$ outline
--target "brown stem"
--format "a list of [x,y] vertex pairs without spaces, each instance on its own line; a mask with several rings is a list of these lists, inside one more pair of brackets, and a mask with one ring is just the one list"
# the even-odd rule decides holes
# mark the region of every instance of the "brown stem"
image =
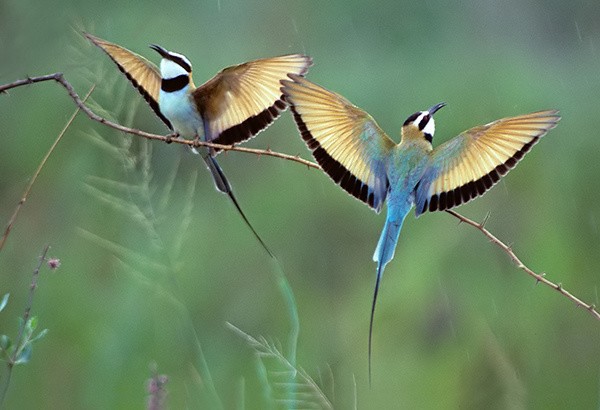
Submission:
[[[36,77],[31,77],[0,86],[0,94],[12,88],[44,81],[56,81],[64,87],[80,110],[84,112],[90,119],[106,125],[119,131],[153,140],[159,140],[167,143],[172,142],[193,146],[204,146],[216,148],[226,151],[236,151],[259,155],[271,156],[299,163],[311,168],[320,169],[319,164],[294,156],[273,151],[240,147],[232,145],[224,145],[194,140],[172,139],[172,135],[165,136],[148,133],[143,131],[122,126],[97,115],[87,107],[61,73],[47,75]],[[537,274],[525,265],[516,255],[509,246],[503,243],[484,227],[485,223],[477,223],[452,210],[446,210],[449,214],[479,230],[502,250],[516,263],[517,267],[536,279],[538,283],[542,283],[558,292],[586,310],[599,321],[600,315],[593,304],[587,304],[563,288],[561,284],[556,284],[546,279],[543,274]],[[3,236],[0,246],[0,251],[5,240]]]
[[[81,108],[79,106],[72,115],[50,148],[34,173],[20,199],[5,229],[4,233],[0,239],[0,252],[1,252],[12,229],[21,209],[25,203],[31,190],[41,171],[50,156],[74,120]],[[12,84],[23,85],[30,84],[41,81],[54,80],[57,74],[54,75],[31,78],[12,83]],[[82,104],[89,98],[95,87],[94,84],[84,98]],[[7,89],[6,86],[0,86],[0,93],[4,92]]]
[[538,274],[525,265],[509,246],[502,242],[498,238],[485,228],[485,219],[483,223],[478,223],[463,216],[452,210],[445,211],[457,218],[462,222],[466,223],[474,227],[480,231],[489,239],[507,254],[511,258],[518,268],[524,271],[535,279],[537,283],[542,283],[550,287],[569,299],[579,306],[586,310],[597,319],[600,320],[600,313],[598,312],[593,304],[587,304],[566,290],[564,288],[560,283],[557,284],[552,282],[545,278],[545,274]]

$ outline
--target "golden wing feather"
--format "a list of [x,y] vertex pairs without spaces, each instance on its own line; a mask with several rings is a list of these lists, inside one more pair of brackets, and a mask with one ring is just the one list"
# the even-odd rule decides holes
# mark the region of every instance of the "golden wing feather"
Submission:
[[84,33],[85,37],[89,39],[92,43],[102,49],[113,61],[145,99],[156,114],[168,127],[172,129],[170,122],[164,117],[160,111],[158,103],[161,83],[161,77],[159,69],[152,63],[143,57],[120,46],[94,36],[88,33]]
[[221,144],[234,144],[250,139],[274,121],[287,106],[280,90],[280,81],[286,79],[288,74],[304,75],[312,63],[311,57],[295,54],[257,60],[226,68],[210,80],[196,89],[193,95],[205,123],[206,140]]
[[445,210],[467,202],[484,193],[490,188],[518,162],[548,131],[556,126],[560,118],[557,110],[546,110],[519,116],[501,119],[483,126],[476,127],[466,131],[436,148],[430,153],[430,164],[417,188],[417,215],[427,211]]
[[370,115],[353,105],[343,97],[327,90],[303,78],[296,76],[289,76],[293,81],[283,81],[282,91],[290,104],[298,127],[304,140],[323,170],[337,183],[349,193],[364,202],[379,212],[387,195],[388,183],[385,168],[385,160],[389,152],[396,144],[383,132]]

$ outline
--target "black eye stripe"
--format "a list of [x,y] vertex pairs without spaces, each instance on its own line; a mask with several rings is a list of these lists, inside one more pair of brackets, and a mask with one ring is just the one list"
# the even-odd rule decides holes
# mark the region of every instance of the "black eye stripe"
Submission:
[[192,71],[191,67],[185,60],[180,57],[169,54],[168,58],[175,63],[179,65],[185,70],[189,73]]
[[431,117],[428,113],[427,115],[424,116],[419,123],[418,128],[419,126],[419,130],[423,130],[429,121],[430,121]]
[[414,122],[418,117],[421,113],[422,112],[417,112],[408,117],[406,121],[405,121],[403,125],[405,126],[412,122]]

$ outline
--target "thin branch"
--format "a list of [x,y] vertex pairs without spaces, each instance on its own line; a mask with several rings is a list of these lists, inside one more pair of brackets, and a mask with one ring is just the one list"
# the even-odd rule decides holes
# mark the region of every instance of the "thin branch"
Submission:
[[[48,75],[36,77],[31,77],[0,86],[0,94],[5,93],[7,90],[21,86],[44,81],[56,81],[64,87],[77,106],[91,119],[120,131],[153,140],[157,140],[169,143],[173,142],[191,146],[205,146],[219,149],[225,151],[237,151],[257,155],[271,156],[299,163],[311,168],[320,169],[318,164],[298,157],[269,150],[265,150],[248,148],[231,145],[214,144],[209,142],[180,139],[172,139],[173,135],[161,136],[126,127],[108,120],[96,114],[84,104],[70,84],[64,77],[62,72]],[[525,265],[516,255],[509,246],[501,241],[484,227],[487,217],[483,223],[477,223],[452,210],[447,210],[449,214],[479,230],[502,250],[516,263],[517,267],[536,279],[538,283],[542,283],[557,291],[587,311],[599,321],[600,315],[593,304],[587,304],[563,288],[562,284],[556,284],[546,279],[543,274],[537,274]]]
[[145,132],[140,130],[123,126],[106,119],[98,115],[85,105],[69,82],[65,79],[62,73],[55,73],[53,74],[36,77],[31,77],[0,86],[0,94],[5,93],[7,90],[21,86],[46,81],[55,81],[64,87],[77,106],[91,119],[115,129],[126,133],[143,137],[152,140],[157,140],[169,143],[173,142],[193,147],[204,146],[214,148],[225,151],[237,151],[262,156],[260,155],[275,157],[296,162],[311,168],[321,169],[318,165],[310,161],[300,158],[298,155],[294,156],[273,151],[269,149],[264,150],[248,148],[232,145],[225,145],[196,140],[190,140],[178,138],[173,138],[173,134],[164,136]]
[[[45,165],[48,159],[70,126],[81,109],[79,106],[72,115],[48,151],[31,178],[5,229],[5,231],[0,241],[0,252],[1,252],[17,218],[21,209],[26,201],[30,192],[42,169]],[[45,81],[54,79],[53,75],[51,76],[45,76],[18,81],[12,84],[22,85],[36,83],[34,82]],[[95,88],[94,84],[88,92],[81,103],[83,104],[89,97]],[[0,86],[0,93],[5,92],[6,88],[5,86]]]
[[489,231],[484,226],[489,216],[489,214],[482,223],[478,223],[463,216],[452,210],[445,211],[457,218],[462,222],[466,223],[474,227],[483,233],[488,239],[495,244],[511,258],[518,268],[524,271],[535,279],[537,283],[542,283],[555,290],[572,301],[578,306],[583,308],[588,311],[591,315],[600,321],[600,313],[598,312],[593,304],[587,304],[566,290],[561,283],[556,284],[545,278],[545,274],[538,274],[525,265],[509,246],[501,241]]
[[[12,375],[12,371],[15,365],[19,356],[27,345],[23,339],[30,316],[34,295],[37,288],[37,283],[39,276],[39,272],[43,264],[46,260],[47,254],[50,247],[49,245],[45,245],[39,258],[39,262],[32,274],[32,280],[29,289],[29,294],[28,298],[18,332],[18,335],[13,346],[14,351],[11,356],[7,354],[6,368],[4,376],[0,380],[0,407],[1,409],[9,387]],[[25,336],[26,338],[31,337],[31,333],[29,336]]]
[[[46,260],[47,254],[50,248],[50,245],[45,245],[43,249],[42,253],[39,258],[39,262],[33,272],[32,276],[32,280],[29,289],[29,294],[27,304],[25,308],[23,316],[22,321],[16,341],[17,346],[21,345],[22,339],[28,320],[29,320],[34,297],[35,292],[37,288],[37,283],[39,276],[39,272],[43,264]],[[17,358],[18,352],[16,348],[10,362],[8,362],[8,366],[11,367],[15,364]]]

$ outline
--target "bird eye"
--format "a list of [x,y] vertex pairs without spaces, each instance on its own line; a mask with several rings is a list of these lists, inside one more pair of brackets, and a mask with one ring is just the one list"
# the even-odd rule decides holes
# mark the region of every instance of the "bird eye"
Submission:
[[169,53],[169,55],[168,59],[169,59],[183,68],[186,72],[191,73],[192,69],[191,65],[188,59],[184,57],[175,53]]
[[406,121],[405,121],[403,125],[406,126],[412,122],[414,122],[421,114],[421,112],[417,112],[408,117]]
[[430,120],[431,118],[432,117],[428,114],[424,116],[423,117],[419,123],[418,127],[420,128],[418,129],[422,131]]

